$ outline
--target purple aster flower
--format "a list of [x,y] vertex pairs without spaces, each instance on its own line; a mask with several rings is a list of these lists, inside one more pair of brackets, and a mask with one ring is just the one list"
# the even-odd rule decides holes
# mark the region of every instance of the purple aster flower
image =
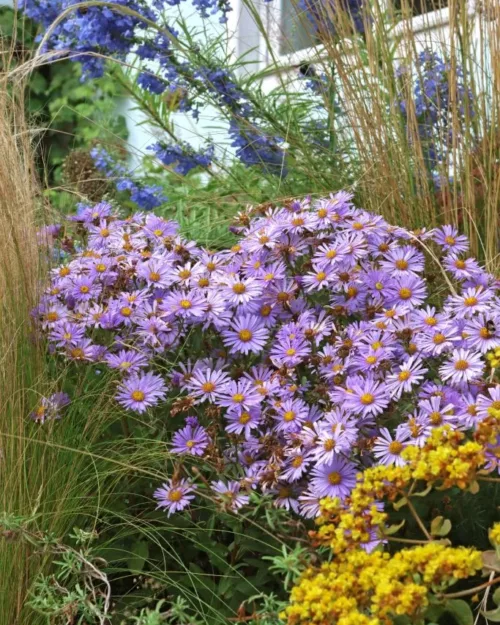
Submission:
[[477,349],[483,354],[495,348],[500,347],[500,316],[495,314],[482,314],[467,321],[464,328],[467,335],[467,345],[471,348]]
[[249,380],[241,379],[238,382],[234,381],[227,382],[217,395],[215,403],[222,407],[226,407],[235,411],[249,410],[253,406],[258,406],[262,401],[262,396],[254,385]]
[[408,441],[408,444],[421,447],[425,444],[432,430],[426,418],[419,415],[410,415],[406,421],[398,425],[396,429],[396,439],[401,440]]
[[75,323],[67,322],[55,323],[50,334],[50,339],[54,342],[57,347],[66,347],[71,345],[75,345],[83,339],[85,334],[85,328],[82,327]]
[[76,342],[72,345],[67,346],[66,351],[66,355],[70,360],[81,361],[87,360],[88,361],[93,361],[96,357],[97,351],[96,353],[97,347],[90,339],[85,338]]
[[424,268],[424,257],[422,253],[411,246],[404,246],[397,248],[391,249],[384,255],[384,259],[381,263],[381,267],[385,272],[393,277],[399,277],[408,276],[411,274],[417,274],[423,272]]
[[482,272],[480,267],[476,260],[472,258],[463,259],[453,254],[446,257],[443,262],[444,268],[453,275],[453,277],[459,280],[464,280],[468,278],[471,278]]
[[224,344],[229,347],[231,352],[241,353],[245,354],[252,353],[256,353],[262,350],[269,336],[269,332],[259,317],[245,314],[237,317],[232,323],[230,327],[222,332]]
[[384,427],[385,428],[381,428],[379,436],[376,438],[373,450],[374,455],[381,464],[388,465],[404,466],[405,462],[401,457],[401,453],[408,444],[408,434],[404,431],[397,431],[393,439],[388,429]]
[[154,492],[153,496],[158,502],[157,509],[162,509],[166,510],[168,516],[174,513],[182,511],[188,506],[195,497],[189,493],[195,492],[195,486],[186,479],[182,479],[174,482],[171,478]]
[[446,424],[457,424],[457,418],[455,414],[455,408],[453,404],[443,401],[443,397],[432,397],[419,401],[419,418],[425,423],[433,427],[439,427]]
[[285,337],[272,347],[270,353],[271,361],[278,367],[284,366],[289,367],[295,367],[308,357],[311,351],[310,344],[306,342],[303,338],[293,338]]
[[343,430],[342,424],[338,423],[333,427],[329,427],[321,431],[316,442],[313,454],[314,458],[318,465],[330,463],[341,454],[350,452],[351,448],[351,442],[346,434]]
[[308,518],[314,518],[320,515],[320,501],[323,497],[312,492],[309,490],[302,493],[299,497],[300,513],[303,517]]
[[171,262],[164,258],[151,258],[146,262],[140,263],[137,268],[137,275],[145,280],[148,285],[155,287],[168,287],[173,283],[173,279],[171,275]]
[[449,380],[451,384],[460,385],[464,384],[481,377],[484,367],[484,363],[481,359],[480,355],[469,350],[463,349],[455,349],[452,353],[449,361],[443,364],[439,370],[442,380]]
[[42,397],[36,409],[30,415],[33,420],[42,424],[49,420],[61,419],[61,415],[60,413],[63,408],[70,404],[70,397],[65,393],[61,392],[57,392],[48,397]]
[[434,231],[434,241],[443,248],[442,249],[448,253],[459,254],[467,251],[469,246],[467,237],[464,235],[459,235],[458,230],[455,226],[445,225]]
[[249,502],[249,496],[240,492],[241,488],[239,481],[230,481],[226,484],[222,479],[211,483],[212,490],[216,495],[216,499],[226,508],[235,512]]
[[389,305],[403,305],[408,308],[419,307],[424,301],[427,293],[425,283],[423,279],[417,276],[409,275],[408,276],[397,278],[388,293]]
[[226,413],[226,418],[228,422],[225,428],[228,433],[243,434],[247,439],[251,436],[251,431],[259,426],[261,422],[260,418],[261,414],[260,409],[253,407],[247,410]]
[[425,355],[434,356],[438,356],[445,352],[451,351],[461,339],[455,325],[450,325],[437,329],[433,328],[432,331],[427,331],[418,335],[416,339],[417,348]]
[[343,500],[349,495],[356,483],[357,470],[355,464],[336,457],[332,462],[316,466],[312,471],[311,490],[317,495],[323,497],[337,497]]
[[293,510],[297,515],[299,512],[299,503],[296,490],[293,486],[286,484],[279,484],[271,491],[275,497],[273,505],[278,508],[283,508],[288,511]]
[[280,404],[276,418],[277,425],[276,426],[276,432],[294,432],[299,431],[303,423],[307,418],[309,414],[309,409],[306,403],[300,399],[288,399],[280,403]]
[[134,350],[122,350],[115,354],[109,354],[104,358],[110,368],[117,369],[125,373],[135,373],[141,369],[147,367],[148,363],[148,358],[143,354]]
[[387,377],[386,382],[388,391],[393,398],[398,399],[400,398],[403,392],[410,392],[413,386],[421,381],[428,369],[422,366],[422,360],[417,356],[411,356],[408,360],[399,367],[399,371],[392,373]]
[[494,295],[491,290],[480,287],[472,287],[467,289],[460,295],[450,297],[446,303],[445,310],[452,312],[459,318],[469,318],[478,313],[489,313],[494,305],[493,300]]
[[192,374],[186,384],[186,388],[189,390],[190,394],[196,398],[198,402],[206,401],[215,402],[217,395],[230,380],[229,376],[223,371],[217,370],[197,368]]
[[102,288],[100,284],[94,282],[90,277],[84,276],[79,276],[73,280],[73,286],[71,290],[71,294],[75,301],[80,302],[88,301],[98,297]]
[[308,453],[298,449],[294,449],[289,455],[286,461],[285,466],[280,475],[282,480],[288,482],[294,482],[300,479],[307,471],[312,461],[312,459]]
[[262,283],[255,278],[235,276],[228,276],[223,279],[226,284],[226,287],[222,289],[221,296],[229,303],[233,305],[246,304],[252,300],[254,300],[261,295],[263,288]]
[[490,416],[489,409],[500,410],[500,385],[495,385],[497,386],[487,389],[489,397],[482,393],[478,395],[477,400],[477,416],[481,419],[488,418],[486,417]]
[[206,314],[207,304],[205,297],[194,289],[190,291],[179,291],[172,293],[166,297],[162,304],[161,309],[168,314],[174,315],[186,319],[203,317]]
[[198,456],[202,456],[210,441],[210,440],[204,428],[198,425],[195,426],[188,424],[185,427],[175,433],[172,439],[171,453],[188,454]]
[[348,411],[351,410],[365,417],[370,415],[375,416],[383,412],[388,405],[390,400],[387,391],[387,387],[382,383],[369,378],[363,381],[356,382],[345,392],[343,408]]
[[135,373],[125,380],[119,385],[116,397],[117,401],[123,406],[128,409],[139,413],[143,413],[150,407],[157,405],[161,399],[165,397],[167,390],[163,380],[160,376],[147,371],[146,373]]

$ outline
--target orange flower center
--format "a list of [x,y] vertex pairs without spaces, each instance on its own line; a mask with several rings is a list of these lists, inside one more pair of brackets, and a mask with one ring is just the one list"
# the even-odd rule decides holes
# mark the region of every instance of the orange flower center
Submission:
[[245,342],[249,342],[252,338],[252,336],[253,336],[251,331],[247,329],[244,329],[239,332],[239,337],[241,341]]
[[465,360],[461,359],[456,362],[454,368],[455,366],[455,370],[460,371],[464,371],[468,369],[469,365],[469,363]]
[[145,395],[143,391],[138,390],[131,392],[131,397],[134,401],[139,402],[143,401],[145,397]]
[[408,263],[407,261],[403,259],[400,259],[395,262],[395,265],[398,270],[406,270],[408,267]]
[[239,282],[241,283],[235,283],[232,288],[233,292],[237,294],[241,294],[245,293],[246,289],[246,287],[243,283]]
[[342,478],[341,474],[335,471],[332,472],[328,474],[328,482],[332,485],[337,485],[341,483],[342,479]]
[[403,449],[403,444],[398,441],[394,441],[389,444],[388,449],[390,453],[395,455],[399,455]]
[[360,400],[363,405],[369,405],[373,403],[375,398],[374,397],[371,393],[365,393],[361,395]]

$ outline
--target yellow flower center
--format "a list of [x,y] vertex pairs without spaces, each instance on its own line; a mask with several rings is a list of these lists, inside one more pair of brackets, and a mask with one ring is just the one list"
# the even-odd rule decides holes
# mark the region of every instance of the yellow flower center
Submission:
[[138,390],[131,392],[131,398],[136,402],[140,402],[144,400],[145,396],[144,392],[139,390]]
[[109,229],[105,228],[104,228],[100,230],[100,235],[105,238],[109,236],[110,232]]
[[181,309],[182,308],[186,310],[191,308],[192,306],[192,305],[191,301],[186,299],[182,299],[180,302]]
[[71,350],[71,356],[76,359],[80,359],[84,357],[84,351],[80,348],[75,348]]
[[277,300],[280,302],[286,302],[288,301],[290,297],[288,293],[286,292],[279,292],[277,296]]
[[188,449],[192,449],[195,445],[195,441],[190,439],[191,440],[186,441],[186,443],[185,444]]
[[477,305],[478,301],[478,300],[475,296],[471,296],[464,299],[464,305],[467,306],[473,306]]
[[167,498],[172,502],[177,502],[181,500],[182,498],[182,491],[178,489],[175,489],[170,491]]
[[395,262],[395,265],[398,270],[407,270],[408,268],[408,263],[407,261],[403,259],[400,259]]
[[445,238],[445,242],[449,245],[453,245],[457,242],[456,241],[455,237],[451,236],[446,236]]
[[410,371],[404,370],[405,371],[401,371],[398,376],[399,381],[403,382],[408,380],[409,379],[411,374]]
[[479,333],[481,338],[486,339],[491,337],[491,333],[487,327],[482,327],[484,328],[481,328]]
[[300,467],[303,463],[303,458],[302,456],[298,456],[294,458],[291,463],[292,467],[296,468]]
[[365,393],[361,395],[360,400],[363,405],[369,405],[373,403],[375,398],[374,397],[371,393]]
[[319,282],[323,281],[327,277],[326,273],[321,271],[316,274],[316,280]]
[[211,272],[215,270],[216,268],[216,264],[210,261],[206,265],[207,270]]
[[270,281],[270,280],[274,279],[275,275],[272,273],[267,273],[264,277],[264,278],[266,281]]
[[433,339],[433,343],[437,345],[442,344],[444,341],[445,343],[446,337],[442,333],[438,333],[434,335]]
[[243,402],[245,398],[243,394],[239,393],[237,393],[233,395],[232,398],[235,403],[241,403]]
[[328,213],[327,209],[324,208],[320,208],[317,212],[317,216],[322,219],[323,218],[327,217]]
[[342,479],[342,478],[341,474],[335,471],[332,472],[328,474],[328,482],[332,485],[337,485],[341,483]]
[[253,336],[251,331],[247,329],[244,329],[239,332],[239,337],[241,341],[245,342],[249,342],[252,338],[252,336]]
[[251,416],[248,412],[244,412],[240,415],[239,419],[239,423],[244,425],[248,423],[250,421],[251,417]]
[[241,294],[245,293],[246,289],[246,287],[243,283],[239,282],[240,283],[235,283],[232,288],[233,292],[237,294]]
[[58,313],[54,311],[51,311],[47,313],[46,318],[49,322],[54,322],[58,320],[59,318],[59,317]]
[[191,271],[190,271],[186,269],[179,271],[179,273],[178,274],[181,279],[188,279],[191,275]]
[[283,418],[285,422],[290,422],[294,420],[296,416],[296,414],[295,412],[290,410],[284,413]]
[[62,267],[59,271],[59,275],[60,277],[64,277],[70,274],[70,269],[67,267]]
[[335,445],[335,440],[333,439],[327,439],[324,443],[323,447],[325,451],[331,451],[334,449]]
[[239,244],[235,244],[237,245],[232,246],[231,250],[233,253],[237,253],[241,251],[241,246]]
[[264,244],[266,244],[270,239],[269,237],[265,235],[261,235],[259,238],[259,243]]
[[394,441],[389,444],[388,449],[390,453],[395,455],[399,455],[403,449],[403,444],[398,441]]
[[161,229],[157,229],[153,231],[153,235],[154,234],[157,236],[162,236],[163,233]]
[[469,363],[465,360],[461,359],[456,362],[454,366],[455,370],[460,371],[464,371],[468,369],[469,365]]
[[104,272],[106,269],[107,268],[105,264],[101,263],[100,263],[95,266],[96,271],[100,273]]
[[302,226],[304,223],[304,219],[300,217],[297,217],[292,220],[292,225],[295,226]]
[[336,257],[337,255],[337,251],[335,250],[328,250],[325,255],[327,259],[332,259]]
[[198,286],[201,287],[207,287],[209,284],[209,279],[207,278],[200,278],[198,281]]
[[375,289],[380,291],[382,290],[384,285],[383,284],[382,282],[376,282],[375,285]]
[[81,285],[80,288],[80,292],[84,294],[87,294],[90,290],[89,286],[85,285]]
[[125,369],[129,369],[132,365],[133,364],[129,361],[122,361],[124,362],[120,363],[120,368]]
[[266,317],[270,314],[272,309],[270,305],[263,305],[260,310],[260,312],[261,316]]
[[120,310],[120,314],[125,317],[130,317],[132,313],[132,309],[131,308],[126,306],[127,307],[122,307]]
[[285,351],[286,355],[290,357],[296,354],[296,349],[292,348],[290,348]]
[[432,425],[439,425],[442,423],[443,419],[441,413],[437,411],[435,411],[429,414],[429,421],[430,421]]
[[435,317],[429,316],[425,318],[425,321],[426,325],[433,326],[437,325],[437,321]]
[[354,297],[358,294],[358,290],[356,287],[352,286],[347,288],[347,296],[348,298],[352,298]]
[[210,393],[214,391],[216,387],[216,385],[212,382],[209,381],[202,384],[202,390],[207,393]]
[[149,277],[149,279],[153,282],[157,282],[159,281],[161,276],[160,275],[158,272],[150,272]]
[[404,287],[399,290],[399,294],[401,299],[405,300],[409,299],[412,295],[412,290],[406,287]]
[[366,359],[367,364],[375,364],[377,361],[378,360],[376,356],[373,355],[369,355],[371,356],[366,357],[365,361]]
[[458,259],[455,262],[455,267],[460,270],[462,270],[466,268],[466,264],[464,260]]

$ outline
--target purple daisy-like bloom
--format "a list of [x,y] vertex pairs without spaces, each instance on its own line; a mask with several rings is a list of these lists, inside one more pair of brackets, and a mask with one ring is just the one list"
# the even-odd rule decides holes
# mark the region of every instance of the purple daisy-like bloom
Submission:
[[449,380],[451,384],[460,385],[467,383],[475,379],[480,378],[484,368],[484,363],[481,359],[480,355],[469,350],[463,349],[455,349],[452,353],[449,361],[443,364],[439,370],[442,380]]
[[285,337],[272,347],[270,354],[272,362],[277,366],[295,367],[308,357],[311,351],[310,345],[303,338],[293,338]]
[[173,281],[170,271],[171,271],[171,261],[169,262],[163,258],[152,258],[147,261],[138,265],[137,271],[137,275],[145,280],[148,285],[155,287],[167,287],[171,285]]
[[261,413],[259,409],[254,407],[247,410],[226,413],[226,418],[228,422],[224,429],[229,433],[242,434],[246,437],[244,438],[249,438],[252,430],[257,428],[260,424],[261,420],[260,417]]
[[168,482],[164,483],[161,487],[154,491],[153,496],[158,502],[157,509],[162,509],[166,511],[168,516],[175,513],[183,510],[190,504],[194,497],[191,493],[195,491],[196,487],[186,479],[182,479],[174,482],[171,478]]
[[442,249],[448,253],[458,254],[467,251],[469,246],[467,237],[464,235],[459,235],[458,230],[455,226],[445,225],[435,231],[433,238],[436,243],[442,247]]
[[402,452],[408,444],[408,436],[406,432],[401,430],[395,434],[394,439],[387,428],[381,428],[379,436],[376,439],[373,449],[374,456],[381,464],[390,465],[402,466],[406,464],[401,455]]
[[483,354],[500,346],[500,316],[497,314],[482,314],[467,321],[464,328],[467,335],[467,343],[469,347],[479,350]]
[[80,276],[74,279],[71,294],[75,301],[80,302],[84,302],[98,297],[102,289],[101,285],[95,282],[90,277],[84,276]]
[[427,292],[424,280],[417,276],[409,275],[404,277],[396,279],[395,282],[388,291],[388,295],[389,305],[399,305],[406,306],[408,309],[420,306],[425,300]]
[[143,413],[150,407],[157,405],[166,395],[166,387],[161,376],[148,372],[146,373],[135,373],[125,380],[119,385],[116,397],[117,401],[123,406],[128,409],[139,413]]
[[70,398],[65,392],[57,392],[48,397],[42,397],[36,409],[30,415],[33,420],[42,424],[49,420],[61,419],[60,413],[63,408],[70,404]]
[[399,399],[403,392],[410,392],[413,386],[421,381],[428,370],[427,368],[422,366],[422,362],[419,356],[411,356],[407,361],[400,366],[399,371],[393,373],[388,376],[386,380],[387,388],[390,394],[394,398]]
[[313,454],[315,460],[318,465],[331,463],[340,454],[349,452],[351,448],[351,442],[344,432],[341,424],[337,423],[335,426],[321,431],[318,437]]
[[431,397],[419,401],[419,418],[432,427],[439,427],[446,424],[457,424],[457,417],[455,414],[455,408],[453,404],[443,401],[443,397]]
[[335,459],[331,462],[317,466],[312,470],[311,490],[317,495],[323,497],[337,497],[342,500],[348,496],[356,484],[357,469],[353,463],[340,459]]
[[194,425],[187,424],[185,427],[175,433],[172,439],[171,453],[188,454],[198,456],[202,456],[210,441],[210,440],[204,428],[199,425],[192,426]]
[[236,318],[232,323],[230,327],[222,332],[223,341],[226,346],[230,347],[231,352],[244,353],[242,354],[257,353],[262,350],[269,336],[269,331],[265,326],[260,318],[256,316],[244,314]]
[[385,272],[393,277],[402,277],[423,272],[424,268],[424,257],[422,253],[411,246],[405,246],[403,247],[395,248],[388,251],[381,263],[381,267]]
[[288,511],[293,510],[297,515],[299,512],[299,502],[297,498],[296,490],[293,486],[286,484],[278,484],[272,491],[276,498],[275,499],[273,505],[278,508],[283,508]]
[[245,505],[249,502],[249,496],[241,493],[241,487],[239,481],[228,481],[227,484],[222,480],[218,480],[211,483],[212,490],[216,495],[217,500],[230,510],[236,511]]
[[453,254],[446,257],[443,262],[444,268],[453,275],[453,277],[459,280],[462,280],[473,277],[482,272],[481,268],[475,259],[471,258],[463,259]]
[[197,399],[197,403],[205,401],[215,402],[217,395],[230,380],[229,376],[223,371],[219,370],[205,369],[197,368],[192,374],[186,384],[186,388],[189,390],[190,394]]
[[115,354],[108,354],[105,359],[110,368],[117,369],[125,373],[134,373],[148,366],[148,359],[145,354],[132,350],[122,350]]
[[276,419],[277,424],[276,429],[277,432],[295,432],[300,430],[302,424],[307,418],[309,414],[309,409],[306,403],[300,399],[288,399],[282,402],[281,402]]
[[245,304],[257,298],[261,295],[263,289],[262,284],[259,280],[250,277],[246,278],[238,276],[229,276],[223,280],[228,284],[222,290],[221,296],[229,303],[234,305]]
[[231,381],[224,385],[217,397],[215,403],[222,407],[226,407],[235,411],[249,410],[252,406],[256,406],[261,403],[263,398],[254,385],[249,380],[241,379],[238,381]]
[[166,297],[162,304],[161,309],[165,312],[186,319],[203,317],[207,308],[205,296],[194,290],[190,291],[179,291],[172,293]]
[[299,496],[300,514],[304,517],[310,519],[319,516],[320,512],[320,501],[323,497],[314,493],[309,490],[307,490]]
[[487,389],[488,396],[482,393],[478,395],[477,400],[477,416],[481,419],[488,418],[486,417],[490,416],[489,409],[500,410],[500,385]]
[[75,345],[83,339],[85,334],[85,329],[77,324],[69,322],[62,322],[54,325],[51,333],[50,334],[50,339],[54,342],[57,347],[66,347],[71,345]]
[[351,410],[365,417],[370,415],[375,416],[383,412],[388,405],[390,400],[387,391],[387,387],[382,383],[369,378],[364,381],[355,382],[345,393],[345,401],[343,408],[347,410]]
[[493,306],[493,300],[494,294],[491,290],[480,287],[469,287],[460,295],[450,297],[447,302],[445,308],[456,315],[460,318],[469,318],[478,313],[489,313]]
[[299,480],[307,471],[312,460],[309,454],[299,449],[294,449],[290,454],[286,461],[285,467],[280,476],[283,481],[292,482]]

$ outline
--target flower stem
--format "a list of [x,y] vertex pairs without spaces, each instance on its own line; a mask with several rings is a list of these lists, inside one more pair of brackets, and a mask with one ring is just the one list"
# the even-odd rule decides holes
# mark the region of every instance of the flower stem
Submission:
[[455,592],[456,593],[441,594],[440,597],[448,599],[464,597],[465,596],[472,595],[497,583],[500,582],[500,576],[493,579],[478,586],[466,590]]

